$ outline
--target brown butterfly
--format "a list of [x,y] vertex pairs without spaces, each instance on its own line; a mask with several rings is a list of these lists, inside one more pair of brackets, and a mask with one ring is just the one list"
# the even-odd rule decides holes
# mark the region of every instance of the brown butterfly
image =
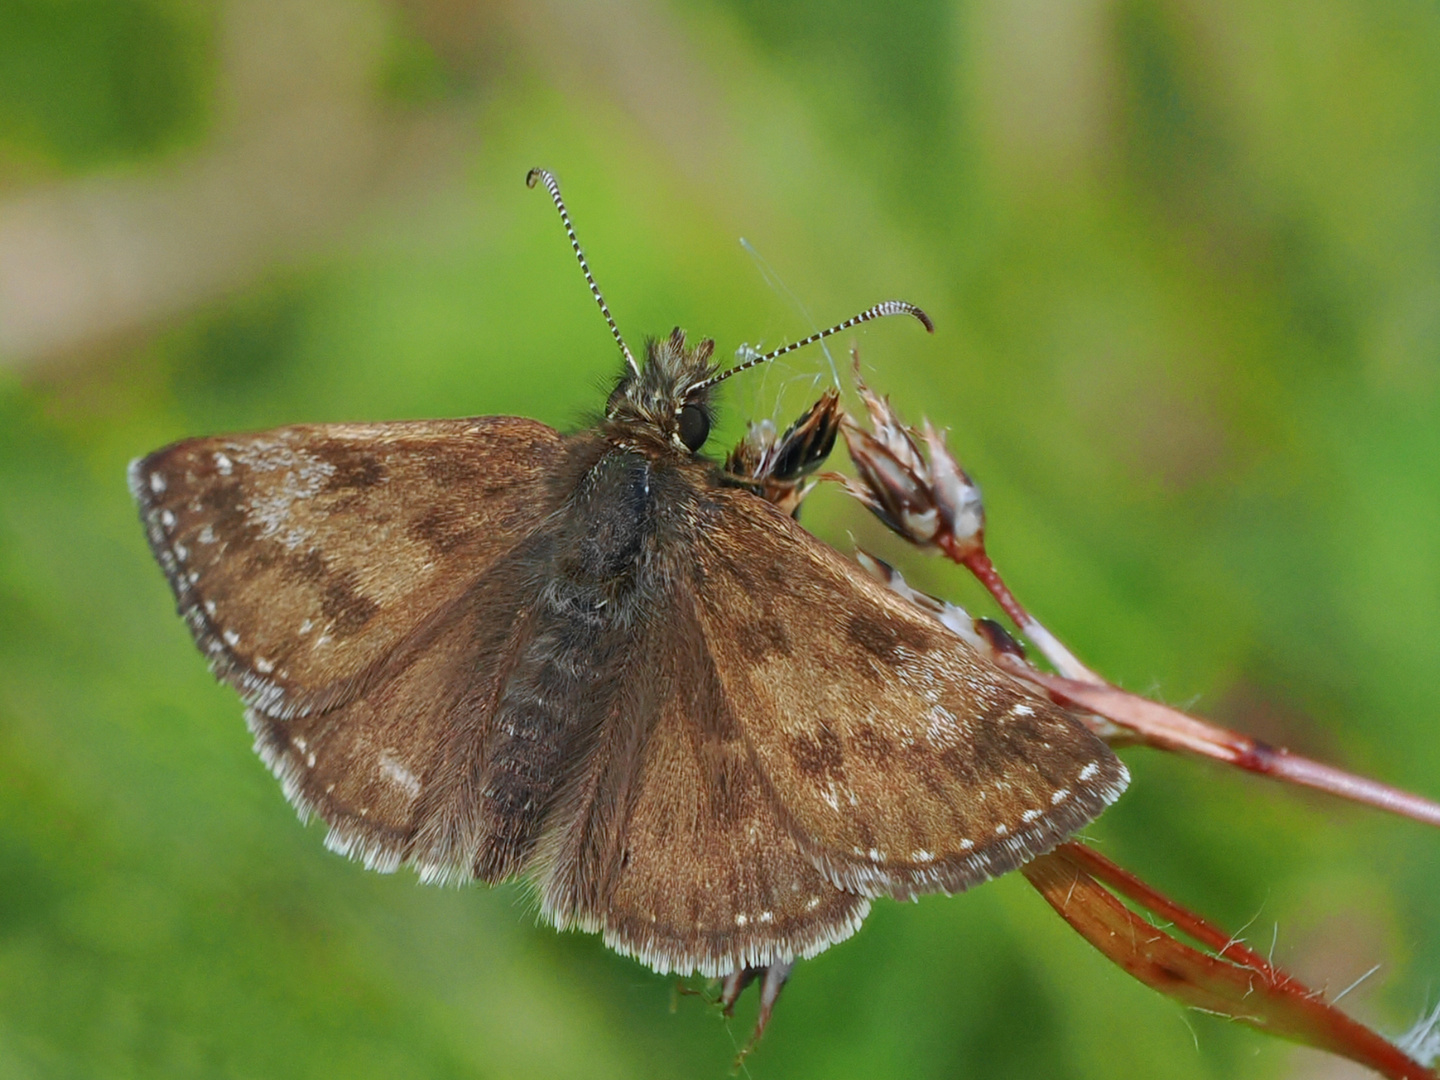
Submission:
[[550,192],[626,365],[596,427],[570,435],[515,417],[304,426],[178,442],[133,463],[129,477],[151,545],[198,644],[217,676],[241,692],[256,748],[300,813],[328,822],[327,846],[385,872],[409,863],[425,881],[528,879],[554,925],[601,932],[608,944],[660,971],[729,976],[727,995],[767,967],[769,1001],[793,963],[855,933],[874,898],[959,891],[1025,863],[1093,819],[1127,784],[1125,766],[1079,723],[807,532],[789,515],[797,484],[832,448],[839,406],[824,400],[782,439],[761,436],[722,467],[705,458],[713,388],[729,375],[866,320],[902,312],[930,323],[913,305],[887,302],[812,337],[717,373],[709,339],[691,348],[680,331],[648,345],[643,366],[630,354],[590,274],[552,175],[532,170]]

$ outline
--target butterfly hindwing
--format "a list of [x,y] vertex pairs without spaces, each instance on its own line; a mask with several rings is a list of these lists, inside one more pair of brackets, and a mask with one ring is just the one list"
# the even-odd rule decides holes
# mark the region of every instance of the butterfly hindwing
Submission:
[[257,749],[303,817],[318,815],[330,826],[326,845],[384,872],[411,863],[425,880],[501,879],[509,869],[489,874],[478,864],[484,847],[506,831],[489,796],[500,736],[494,723],[510,675],[533,642],[535,594],[531,537],[395,646],[357,694],[331,709],[278,718],[253,707],[246,712]]
[[839,889],[821,874],[788,827],[730,709],[688,592],[674,591],[655,601],[656,613],[627,670],[600,739],[564,802],[555,809],[538,876],[543,910],[555,923],[603,932],[608,944],[660,971],[720,975],[815,953],[855,932],[869,909],[868,899]]

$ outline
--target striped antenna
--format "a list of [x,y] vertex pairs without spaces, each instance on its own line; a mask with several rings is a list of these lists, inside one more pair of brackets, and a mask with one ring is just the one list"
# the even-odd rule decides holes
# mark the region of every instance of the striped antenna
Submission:
[[878,304],[836,325],[763,355],[751,357],[725,371],[706,380],[691,389],[696,390],[706,388],[748,369],[767,362],[857,325],[885,316],[903,314],[912,316],[922,323],[927,332],[934,333],[933,323],[926,313],[916,306],[902,301],[887,301]]
[[538,181],[543,184],[550,194],[563,222],[566,232],[590,290],[623,354],[628,365],[637,376],[641,372],[631,351],[625,342],[611,313],[593,277],[580,245],[560,192],[558,183],[552,173],[542,168],[532,168],[526,176],[527,187],[533,188]]

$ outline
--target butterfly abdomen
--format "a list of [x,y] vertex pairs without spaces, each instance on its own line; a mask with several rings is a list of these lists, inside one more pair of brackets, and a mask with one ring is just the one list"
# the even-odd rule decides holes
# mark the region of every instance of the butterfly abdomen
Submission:
[[592,606],[588,618],[577,615],[585,600],[572,589],[552,587],[541,596],[535,634],[503,691],[493,719],[493,732],[482,791],[485,838],[475,860],[475,876],[493,882],[520,873],[534,850],[545,819],[562,790],[572,763],[601,723],[613,691],[607,665],[595,662],[616,649],[610,618]]

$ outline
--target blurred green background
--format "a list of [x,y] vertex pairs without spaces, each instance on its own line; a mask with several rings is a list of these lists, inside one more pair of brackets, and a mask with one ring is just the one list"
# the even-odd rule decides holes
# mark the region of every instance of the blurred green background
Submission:
[[[0,1077],[724,1077],[754,1003],[729,1022],[592,938],[541,929],[519,889],[422,889],[408,871],[381,878],[324,851],[319,827],[302,828],[249,746],[236,696],[212,683],[148,554],[123,482],[126,460],[180,436],[297,422],[519,412],[565,427],[596,408],[617,360],[546,198],[521,182],[536,163],[556,170],[609,303],[632,343],[679,324],[720,344],[780,343],[890,296],[924,305],[939,333],[893,319],[834,342],[836,362],[858,341],[871,384],[940,424],[987,492],[992,553],[1021,597],[1089,663],[1124,685],[1433,797],[1440,783],[1440,10],[1416,0],[981,0],[905,3],[727,0],[484,3],[478,0],[0,0]],[[1343,1077],[1359,1071],[1172,1004],[1111,968],[1014,875],[962,897],[879,904],[860,935],[799,968],[749,1069],[755,1077]],[[1090,832],[1107,854],[1335,993],[1378,964],[1345,1007],[1396,1035],[1440,992],[1440,834],[1189,760],[1130,750],[1133,788]],[[813,348],[728,385],[718,452],[754,417],[791,418],[831,375]],[[819,493],[806,522],[846,551],[853,536],[903,565],[911,579],[985,613],[993,610],[957,569],[906,551],[833,490]],[[786,285],[772,288],[739,237],[746,237]]]

